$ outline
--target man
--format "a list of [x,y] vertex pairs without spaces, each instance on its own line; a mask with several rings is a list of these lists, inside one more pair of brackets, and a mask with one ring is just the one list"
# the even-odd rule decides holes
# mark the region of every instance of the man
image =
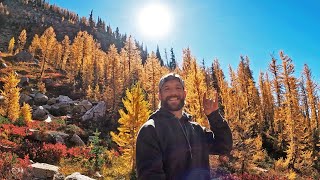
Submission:
[[214,154],[228,156],[232,148],[232,138],[231,131],[227,123],[220,115],[218,109],[218,101],[216,96],[215,100],[203,98],[204,112],[207,116],[210,124],[211,131],[202,127],[193,120],[191,116],[183,111],[186,96],[186,92],[184,82],[178,74],[170,73],[161,78],[159,85],[159,92],[160,108],[150,116],[149,120],[142,126],[138,134],[136,148],[136,160],[138,179],[143,180],[173,180],[180,180],[188,179],[205,180],[210,179],[209,158],[209,154]]

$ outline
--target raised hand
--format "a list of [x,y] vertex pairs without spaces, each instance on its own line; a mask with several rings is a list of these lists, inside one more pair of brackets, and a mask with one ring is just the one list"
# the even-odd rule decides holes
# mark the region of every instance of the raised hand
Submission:
[[213,93],[213,95],[214,99],[207,99],[207,93],[204,93],[203,98],[203,106],[204,112],[207,116],[208,115],[215,111],[219,109],[218,102],[218,95],[216,89]]

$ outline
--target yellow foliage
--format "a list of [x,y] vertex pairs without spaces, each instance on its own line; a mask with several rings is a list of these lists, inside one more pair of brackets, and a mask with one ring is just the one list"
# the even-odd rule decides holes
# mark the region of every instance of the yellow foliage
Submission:
[[120,156],[119,153],[114,150],[111,150],[106,152],[109,165],[103,167],[102,170],[102,175],[105,177],[103,178],[109,180],[118,179],[129,179],[129,175],[131,170],[131,167],[129,163],[128,165],[128,161],[131,161],[125,156]]
[[90,85],[88,85],[86,92],[86,98],[89,98],[87,99],[92,100],[93,95],[93,91]]
[[15,38],[13,37],[12,37],[9,42],[8,48],[8,52],[11,54],[13,54],[14,46],[15,42]]
[[[185,108],[187,112],[193,115],[195,121],[199,123],[199,124],[208,128],[209,128],[209,123],[203,111],[203,106],[202,102],[204,93],[207,92],[205,77],[204,71],[198,66],[195,59],[190,60],[192,61],[186,63],[185,68],[188,68],[188,74],[185,74],[185,83],[187,92],[186,103]],[[210,92],[208,92],[209,97],[210,96]]]
[[41,81],[40,80],[37,84],[39,91],[43,93],[46,93],[46,90],[45,83],[44,83]]
[[71,174],[75,172],[78,172],[82,174],[87,174],[88,168],[85,166],[84,165],[89,163],[89,160],[84,158],[83,159],[77,158],[70,158],[66,159],[62,158],[60,161],[59,166],[59,172],[60,172],[66,176]]
[[117,143],[121,148],[122,157],[128,160],[124,162],[126,166],[130,167],[129,170],[134,170],[135,166],[135,148],[137,135],[140,128],[142,124],[146,121],[149,116],[150,112],[148,103],[145,98],[143,91],[138,82],[137,84],[130,89],[126,89],[126,96],[123,100],[124,108],[125,106],[126,111],[122,109],[119,110],[120,116],[119,122],[120,126],[118,129],[120,134],[116,134],[112,132],[110,133],[113,141]]
[[0,94],[4,96],[4,108],[5,114],[8,118],[14,122],[15,120],[19,118],[20,112],[20,107],[19,103],[20,95],[20,88],[17,87],[18,84],[20,80],[18,78],[15,73],[12,72],[4,78],[4,91],[0,90]]
[[26,124],[30,123],[32,120],[32,111],[30,105],[26,103],[23,103],[23,106],[21,108],[21,114],[25,123]]
[[99,101],[101,97],[100,93],[100,89],[98,83],[95,87],[94,92],[94,97],[93,97],[95,101]]
[[297,174],[292,170],[290,170],[287,174],[287,178],[290,180],[294,180],[297,179]]
[[280,171],[285,171],[283,170],[287,169],[287,164],[286,164],[284,159],[282,158],[281,158],[275,161],[275,169],[279,170]]

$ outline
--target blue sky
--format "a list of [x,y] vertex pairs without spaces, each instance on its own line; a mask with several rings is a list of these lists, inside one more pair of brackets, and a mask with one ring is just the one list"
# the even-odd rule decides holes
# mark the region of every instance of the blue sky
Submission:
[[[208,0],[204,1],[186,0],[97,0],[50,0],[50,4],[55,4],[79,14],[79,16],[89,16],[91,10],[93,9],[94,18],[100,17],[115,30],[118,26],[121,33],[131,35],[136,39],[148,46],[149,52],[156,49],[158,43],[163,58],[164,56],[164,47],[168,50],[173,47],[178,61],[181,61],[183,48],[190,47],[192,53],[200,63],[203,58],[207,66],[211,65],[213,59],[218,58],[226,76],[228,76],[228,65],[230,64],[233,68],[237,67],[241,55],[248,56],[250,60],[250,66],[253,71],[255,80],[258,81],[258,75],[260,71],[266,72],[271,59],[271,54],[278,58],[279,51],[282,50],[293,59],[296,69],[296,76],[300,76],[304,63],[308,64],[311,69],[316,82],[320,82],[320,14],[318,10],[320,9],[320,1],[312,0],[303,1],[291,0],[263,0],[259,1],[247,0]],[[173,21],[173,26],[168,35],[160,39],[147,37],[143,35],[137,26],[137,15],[146,4],[159,3],[169,6]]]

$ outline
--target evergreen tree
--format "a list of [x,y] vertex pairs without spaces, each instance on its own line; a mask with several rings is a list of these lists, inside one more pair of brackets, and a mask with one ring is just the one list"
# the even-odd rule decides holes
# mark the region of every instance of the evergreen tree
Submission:
[[161,57],[159,49],[159,47],[157,44],[156,56],[158,60],[159,61],[161,66],[165,65],[164,64],[163,59]]
[[174,52],[173,53],[173,48],[171,48],[170,53],[171,57],[170,55],[170,60],[169,67],[171,71],[174,71],[177,67],[177,65]]
[[91,10],[89,17],[89,26],[93,28],[94,26],[95,28],[95,23],[93,19],[93,10]]
[[119,147],[121,147],[121,156],[127,160],[125,166],[130,167],[130,169],[127,169],[128,175],[135,170],[135,154],[136,150],[135,148],[137,135],[139,130],[141,126],[148,118],[150,114],[149,105],[145,100],[145,96],[142,89],[138,83],[131,88],[126,90],[126,97],[122,100],[124,105],[125,110],[119,109],[120,117],[119,121],[120,127],[118,128],[119,132],[118,134],[111,132],[112,141],[116,142]]

